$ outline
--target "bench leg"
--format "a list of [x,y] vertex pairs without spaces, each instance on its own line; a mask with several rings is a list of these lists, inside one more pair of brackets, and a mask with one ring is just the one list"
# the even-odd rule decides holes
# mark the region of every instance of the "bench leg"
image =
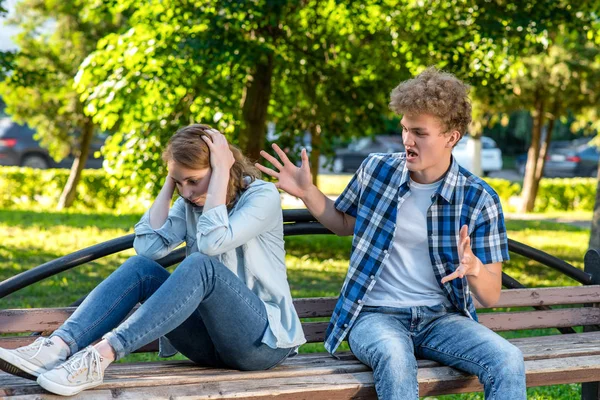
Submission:
[[583,383],[582,386],[582,400],[596,400],[600,399],[600,390],[599,383],[597,382],[591,382],[589,383]]
[[[600,252],[596,249],[589,249],[584,258],[584,271],[592,275],[593,280],[592,284],[600,284]],[[582,384],[582,391],[581,400],[600,400],[600,382],[590,382]],[[588,326],[584,327],[584,332],[598,331],[599,329],[597,325],[595,326]],[[591,307],[599,307],[599,303],[594,303]]]

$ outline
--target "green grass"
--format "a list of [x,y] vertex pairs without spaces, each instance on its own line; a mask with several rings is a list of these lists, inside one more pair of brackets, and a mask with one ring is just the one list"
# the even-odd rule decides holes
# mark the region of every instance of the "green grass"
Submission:
[[[9,278],[18,273],[88,246],[130,233],[140,214],[113,215],[109,214],[87,214],[63,212],[31,212],[0,209],[0,235],[3,239],[0,243],[0,281]],[[290,285],[294,297],[337,296],[347,269],[351,243],[351,239],[331,236],[286,237],[287,262]],[[103,279],[134,253],[131,249],[93,262],[87,265],[57,275],[0,300],[0,308],[52,307],[68,305],[90,291]],[[589,238],[589,230],[558,223],[535,220],[508,220],[507,225],[509,237],[552,254],[578,267],[583,269],[583,258]],[[505,264],[504,271],[529,287],[574,285],[578,284],[561,274],[527,259],[511,254],[512,260]],[[528,389],[529,399],[572,399],[580,396],[580,385],[559,385],[555,386]],[[506,337],[516,337],[528,335],[555,334],[552,329],[535,331],[502,333]],[[481,393],[438,397],[440,399],[483,399]],[[321,343],[302,346],[301,352],[324,351]],[[155,355],[131,355],[126,361],[156,359]],[[561,213],[560,217],[567,217],[571,214]]]

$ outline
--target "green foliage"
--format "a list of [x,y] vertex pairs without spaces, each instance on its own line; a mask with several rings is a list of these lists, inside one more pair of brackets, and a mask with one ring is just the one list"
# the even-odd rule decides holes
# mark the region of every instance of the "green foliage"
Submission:
[[485,178],[484,180],[496,191],[501,200],[504,207],[509,204],[511,197],[518,195],[521,189],[520,185],[516,183],[504,179],[492,178]]
[[[312,135],[314,148],[328,154],[336,141],[380,132],[386,129],[389,91],[398,83],[432,64],[448,69],[475,85],[496,88],[503,86],[509,64],[526,51],[543,48],[543,40],[556,31],[559,22],[571,21],[576,13],[587,8],[587,1],[575,7],[563,1],[545,1],[533,7],[527,3],[490,2],[485,0],[436,0],[424,7],[421,3],[410,0],[391,2],[368,1],[356,2],[290,0],[286,1],[220,2],[213,0],[145,2],[121,0],[101,5],[90,13],[126,14],[128,18],[122,29],[101,39],[97,48],[82,64],[75,83],[86,104],[86,111],[103,129],[117,132],[103,150],[116,186],[122,177],[133,177],[142,189],[156,194],[158,178],[164,174],[159,155],[167,140],[176,129],[193,121],[210,123],[226,133],[231,140],[254,150],[264,148],[264,120],[276,122],[282,145],[293,143],[297,134],[307,131]],[[264,90],[257,94],[252,90],[260,84]],[[490,91],[489,97],[494,98],[499,93]]]
[[[59,169],[38,170],[29,168],[11,167],[2,167],[2,175],[0,179],[0,208],[47,210],[55,208],[62,190],[69,176],[69,170]],[[133,196],[125,190],[115,190],[107,183],[110,178],[103,170],[84,170],[82,176],[78,193],[78,201],[74,210],[94,210],[103,212],[142,212],[150,206],[150,201],[144,198]]]
[[[15,167],[3,167],[0,179],[0,207],[18,209],[27,209],[35,206],[39,210],[48,210],[54,208],[58,199],[62,188],[68,177],[69,171],[61,169],[39,170]],[[116,178],[102,170],[83,170],[81,186],[78,193],[78,201],[75,210],[133,212],[144,212],[151,204],[154,198],[147,194],[142,194],[132,188],[137,182],[133,179],[127,179],[117,188],[110,182]],[[593,211],[597,181],[592,178],[563,178],[549,179],[543,178],[541,182],[534,212],[563,211]],[[521,184],[502,179],[492,178],[484,179],[498,194],[506,211],[511,211],[511,199],[519,195],[521,188]],[[339,195],[351,179],[352,175],[321,175],[318,179],[319,188],[328,195],[335,196]]]
[[[114,28],[112,21],[96,21],[89,23],[85,21],[88,4],[84,1],[76,1],[59,2],[52,0],[20,0],[16,5],[16,11],[9,23],[19,26],[21,32],[13,40],[20,49],[9,57],[6,53],[2,58],[3,81],[0,82],[0,93],[7,106],[7,112],[16,121],[27,124],[35,129],[44,146],[48,148],[54,158],[60,160],[71,152],[76,154],[79,150],[79,143],[76,133],[81,131],[88,118],[83,112],[83,108],[77,93],[73,88],[73,82],[79,66],[87,54],[95,48],[97,40]],[[52,23],[52,29],[39,29],[42,25]]]
[[593,178],[583,178],[561,179],[542,179],[540,183],[540,187],[536,201],[534,211],[541,212],[556,210],[566,211],[575,210],[584,210],[589,211],[594,210],[597,180]]

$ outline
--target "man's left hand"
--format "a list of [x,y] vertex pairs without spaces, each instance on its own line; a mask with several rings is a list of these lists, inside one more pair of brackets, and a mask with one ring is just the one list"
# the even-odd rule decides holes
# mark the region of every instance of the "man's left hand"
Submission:
[[460,239],[458,247],[458,250],[460,262],[459,267],[452,273],[442,278],[441,283],[443,284],[457,278],[462,278],[466,276],[478,276],[482,265],[481,261],[473,254],[470,244],[470,238],[468,234],[468,229],[467,225],[463,225],[460,231]]

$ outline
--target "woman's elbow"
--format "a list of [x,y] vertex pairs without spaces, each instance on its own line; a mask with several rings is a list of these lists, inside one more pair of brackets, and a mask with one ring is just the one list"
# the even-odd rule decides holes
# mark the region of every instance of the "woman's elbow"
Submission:
[[152,247],[142,245],[134,241],[133,247],[137,255],[145,257],[152,260],[156,260],[162,258],[168,254],[168,249],[153,249]]
[[220,247],[216,242],[203,239],[197,242],[198,251],[203,254],[207,255],[208,256],[215,256],[221,254],[222,252],[220,249]]

